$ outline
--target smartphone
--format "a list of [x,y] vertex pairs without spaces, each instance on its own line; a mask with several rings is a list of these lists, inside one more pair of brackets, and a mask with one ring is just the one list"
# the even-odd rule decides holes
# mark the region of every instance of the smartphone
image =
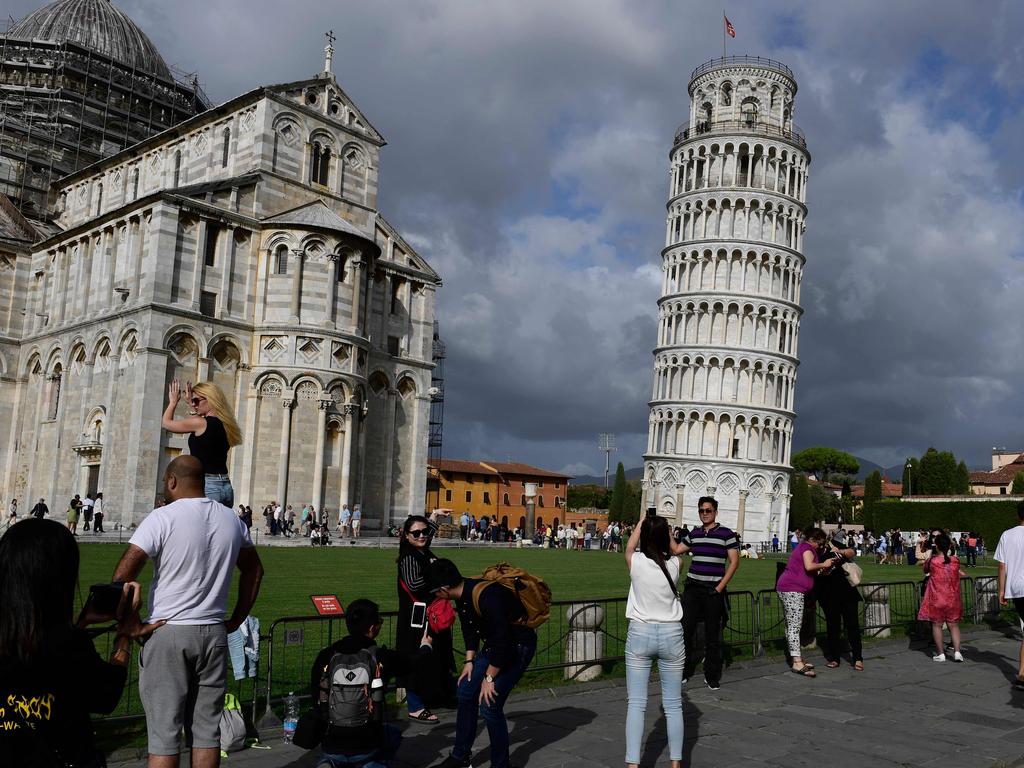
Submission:
[[420,629],[424,628],[426,621],[426,616],[427,604],[423,602],[413,602],[412,614],[410,624],[412,628]]
[[657,517],[657,511],[656,507],[648,507],[646,511],[646,517],[650,518],[651,517]]
[[119,582],[105,584],[95,584],[90,587],[89,596],[89,603],[96,614],[113,617],[116,615],[123,591],[123,583]]

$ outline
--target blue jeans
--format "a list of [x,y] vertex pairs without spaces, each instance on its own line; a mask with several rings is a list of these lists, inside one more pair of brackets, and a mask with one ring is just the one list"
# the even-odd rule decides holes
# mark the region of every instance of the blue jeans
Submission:
[[391,724],[384,724],[384,742],[373,752],[357,755],[330,754],[324,753],[317,764],[318,768],[325,766],[329,768],[338,768],[342,766],[355,766],[359,768],[389,768],[391,760],[397,752],[402,736],[397,727]]
[[492,704],[479,704],[480,689],[490,663],[485,652],[478,652],[474,658],[472,675],[459,683],[457,693],[458,704],[454,747],[451,755],[458,760],[467,760],[471,754],[477,731],[477,715],[482,715],[486,725],[490,742],[492,768],[507,768],[509,761],[509,739],[507,723],[503,709],[508,696],[527,668],[535,653],[537,641],[535,631],[515,628],[516,660],[509,668],[502,668],[495,681],[496,696]]
[[625,762],[639,765],[648,695],[648,684],[653,660],[657,658],[669,746],[670,760],[682,760],[684,726],[681,691],[685,654],[682,628],[679,622],[663,623],[648,623],[629,621],[625,653],[627,694],[626,741]]
[[234,505],[234,494],[230,479],[226,476],[215,476],[207,475],[205,478],[204,495],[211,500],[216,501],[228,507],[233,509]]

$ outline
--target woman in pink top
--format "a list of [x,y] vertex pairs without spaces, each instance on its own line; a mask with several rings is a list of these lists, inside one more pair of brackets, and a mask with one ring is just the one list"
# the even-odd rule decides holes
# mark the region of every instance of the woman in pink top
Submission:
[[943,623],[948,624],[954,649],[953,658],[954,662],[964,662],[960,646],[960,634],[958,624],[962,617],[962,609],[960,579],[960,565],[958,557],[948,554],[952,548],[950,537],[943,533],[935,537],[931,557],[922,562],[922,568],[928,576],[926,589],[918,614],[918,620],[931,622],[936,651],[932,660],[943,663],[946,659],[943,644]]
[[813,666],[803,661],[801,654],[800,634],[803,618],[806,594],[812,590],[814,583],[814,575],[835,565],[832,561],[821,562],[819,555],[826,545],[827,537],[823,530],[817,527],[806,530],[805,540],[797,545],[791,554],[786,567],[777,582],[777,591],[783,606],[788,649],[791,660],[791,671],[806,677],[816,677]]

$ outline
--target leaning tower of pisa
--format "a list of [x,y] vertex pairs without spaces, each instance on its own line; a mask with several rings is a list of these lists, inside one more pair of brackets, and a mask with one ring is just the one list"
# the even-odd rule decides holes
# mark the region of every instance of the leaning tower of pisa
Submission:
[[756,57],[731,56],[707,62],[693,71],[689,81],[690,117],[676,132],[670,155],[670,186],[665,247],[662,252],[663,277],[643,484],[645,507],[656,506],[661,515],[694,525],[698,497],[709,494],[719,500],[719,522],[738,530],[746,542],[765,541],[787,530],[790,462],[799,330],[806,186],[810,158],[803,135],[792,121],[797,84],[791,70],[780,62]]

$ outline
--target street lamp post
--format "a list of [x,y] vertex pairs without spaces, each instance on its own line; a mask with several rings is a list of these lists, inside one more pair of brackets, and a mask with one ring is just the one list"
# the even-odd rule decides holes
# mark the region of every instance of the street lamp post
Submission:
[[907,474],[907,483],[908,485],[907,494],[908,500],[912,495],[912,462],[908,459],[906,466]]
[[531,540],[536,531],[535,518],[535,502],[537,494],[537,483],[525,483],[526,509],[526,531],[523,532],[524,539],[527,538],[527,532]]

